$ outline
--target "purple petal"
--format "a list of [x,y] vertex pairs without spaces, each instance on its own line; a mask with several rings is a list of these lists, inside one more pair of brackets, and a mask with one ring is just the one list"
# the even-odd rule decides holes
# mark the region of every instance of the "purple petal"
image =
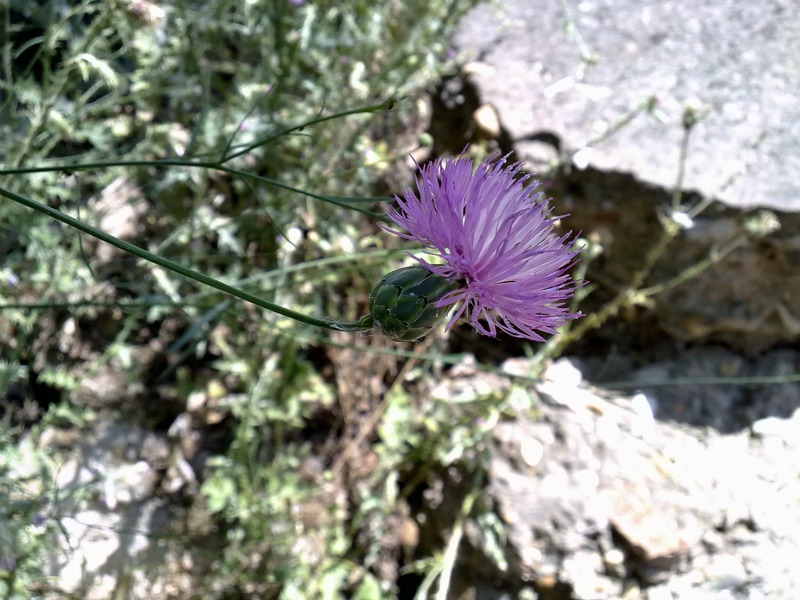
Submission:
[[396,197],[397,207],[388,207],[387,216],[404,231],[383,227],[388,231],[405,239],[416,240],[442,262],[431,263],[419,257],[414,258],[434,274],[461,282],[461,287],[438,300],[436,306],[459,305],[447,325],[448,330],[462,315],[482,334],[494,337],[499,330],[516,337],[544,341],[539,332],[551,334],[568,320],[580,317],[581,313],[570,313],[566,304],[575,287],[567,272],[574,264],[578,253],[569,249],[575,237],[570,233],[561,236],[555,235],[554,226],[558,219],[550,216],[551,208],[534,181],[525,186],[528,176],[519,177],[521,163],[507,163],[507,156],[499,159],[495,156],[475,167],[472,160],[464,154],[451,159],[440,159],[420,167],[416,190],[406,189],[402,197]]

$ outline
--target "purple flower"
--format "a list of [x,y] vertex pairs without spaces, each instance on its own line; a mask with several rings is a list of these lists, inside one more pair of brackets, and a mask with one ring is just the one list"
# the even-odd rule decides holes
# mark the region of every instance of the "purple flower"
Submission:
[[565,302],[574,293],[574,285],[567,271],[574,264],[577,252],[569,249],[574,239],[571,232],[559,237],[553,232],[557,217],[551,217],[548,202],[541,192],[535,192],[537,181],[526,188],[523,184],[530,176],[516,177],[522,168],[520,163],[507,164],[507,156],[498,160],[496,155],[474,168],[472,160],[463,154],[451,159],[439,159],[420,168],[416,192],[408,187],[402,198],[397,197],[399,208],[387,208],[388,217],[408,233],[385,227],[389,231],[406,239],[418,241],[443,262],[431,263],[419,257],[413,257],[432,273],[457,283],[458,287],[442,296],[436,303],[437,307],[460,304],[447,324],[447,330],[463,315],[481,334],[494,337],[499,330],[516,337],[544,341],[539,332],[551,334],[566,321],[583,315],[569,312]]

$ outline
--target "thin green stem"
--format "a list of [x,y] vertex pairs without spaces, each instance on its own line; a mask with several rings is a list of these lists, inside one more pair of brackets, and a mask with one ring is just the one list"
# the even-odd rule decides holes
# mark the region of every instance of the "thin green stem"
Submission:
[[463,536],[465,523],[481,490],[479,489],[473,489],[465,498],[461,507],[461,511],[456,520],[442,560],[442,569],[439,578],[439,586],[435,598],[437,600],[446,600],[449,596],[449,589],[451,580],[457,557],[458,549]]
[[[736,385],[740,386],[765,385],[779,385],[800,382],[800,373],[789,375],[743,376],[683,377],[672,377],[665,379],[618,381],[604,381],[597,384],[600,388],[611,389],[693,386],[718,385]],[[412,350],[404,350],[397,348],[385,348],[341,342],[330,338],[324,334],[310,333],[298,333],[295,339],[371,354],[406,358],[418,360],[428,363],[455,366],[464,363],[465,355],[458,353],[446,354],[434,353],[419,353]],[[529,373],[507,373],[493,365],[478,363],[472,366],[480,372],[497,374],[510,380],[536,384],[541,382],[540,368],[537,364]]]
[[328,329],[344,331],[361,331],[371,328],[371,318],[365,317],[356,322],[342,322],[326,318],[315,318],[275,304],[192,269],[148,251],[140,247],[113,236],[53,208],[0,187],[0,195],[29,208],[68,225],[84,233],[161,267],[260,307],[303,323]]
[[659,294],[667,290],[675,287],[699,275],[704,271],[719,262],[735,250],[745,245],[749,239],[747,235],[740,235],[729,242],[719,249],[712,249],[708,257],[697,263],[690,266],[668,281],[648,287],[642,288],[640,292],[644,298]]
[[159,301],[88,301],[60,302],[32,302],[4,303],[0,304],[0,311],[8,309],[23,310],[75,309],[84,308],[120,308],[126,310],[141,308],[151,308],[164,306],[171,307],[182,307],[197,306],[197,302],[193,301],[187,301],[177,302],[169,300]]
[[229,152],[230,147],[228,146],[219,163],[225,163],[237,157],[245,154],[282,136],[290,133],[299,132],[308,127],[331,120],[335,119],[363,113],[371,113],[391,109],[397,99],[391,98],[382,102],[373,105],[365,106],[315,118],[304,123],[286,128],[256,141],[232,152]]
[[611,381],[600,384],[604,389],[625,389],[665,387],[719,385],[753,386],[782,385],[800,382],[800,374],[792,375],[735,376],[686,377],[670,377],[669,379],[641,381]]
[[95,161],[83,163],[65,164],[31,167],[19,167],[7,169],[0,169],[0,175],[13,175],[59,171],[68,172],[81,171],[114,167],[178,167],[210,169],[250,179],[319,200],[362,213],[371,217],[386,220],[385,216],[347,203],[341,198],[334,196],[325,196],[299,189],[269,178],[230,167],[225,166],[213,161],[195,161],[187,159],[170,158],[168,159],[142,160],[121,160]]

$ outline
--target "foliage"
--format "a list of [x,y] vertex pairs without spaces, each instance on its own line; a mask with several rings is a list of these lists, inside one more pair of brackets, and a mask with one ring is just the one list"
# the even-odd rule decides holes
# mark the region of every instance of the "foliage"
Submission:
[[48,543],[52,527],[45,515],[48,509],[47,491],[49,487],[50,469],[49,457],[37,449],[29,439],[19,444],[14,443],[13,430],[6,421],[0,424],[0,598],[23,598],[40,580],[44,559],[43,549]]
[[[171,0],[158,3],[147,0],[12,1],[2,7],[3,59],[0,77],[0,154],[5,157],[0,187],[39,200],[87,223],[113,231],[163,256],[287,307],[310,313],[356,318],[389,252],[373,235],[374,223],[357,211],[372,210],[380,179],[415,143],[406,130],[422,89],[446,68],[447,35],[470,1],[397,1]],[[128,381],[170,386],[153,421],[173,418],[186,398],[217,380],[225,382],[221,410],[230,428],[226,452],[210,459],[202,488],[204,503],[225,533],[226,545],[203,584],[211,594],[256,593],[286,597],[340,597],[339,589],[359,598],[392,597],[391,587],[352,554],[349,518],[332,482],[303,476],[301,467],[319,450],[306,440],[312,422],[336,410],[334,389],[306,355],[309,331],[291,320],[249,309],[171,273],[106,250],[76,232],[4,199],[0,203],[0,327],[3,331],[1,389],[26,381],[52,393],[51,414],[74,415],[85,402],[96,374],[110,368]],[[1,548],[13,548],[13,582],[6,577],[6,596],[33,590],[47,552],[45,537],[30,525],[36,501],[3,520]],[[12,465],[33,442],[35,431],[8,428],[1,465]],[[23,477],[4,468],[0,472],[0,501],[14,507]],[[164,344],[164,360],[142,368],[135,347]],[[306,520],[306,531],[319,530],[314,548],[299,548],[295,524]],[[381,484],[381,495],[392,488],[392,476]],[[37,166],[38,172],[7,172]],[[323,201],[334,195],[347,202]]]

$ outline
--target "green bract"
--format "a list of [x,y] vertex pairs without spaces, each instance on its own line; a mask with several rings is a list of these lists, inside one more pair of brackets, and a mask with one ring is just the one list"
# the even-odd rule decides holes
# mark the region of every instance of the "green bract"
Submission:
[[369,300],[369,308],[375,327],[379,332],[396,341],[415,341],[429,333],[447,313],[450,307],[436,308],[435,303],[447,293],[459,287],[456,282],[437,276],[421,266],[412,266],[393,271],[382,278],[370,293]]

